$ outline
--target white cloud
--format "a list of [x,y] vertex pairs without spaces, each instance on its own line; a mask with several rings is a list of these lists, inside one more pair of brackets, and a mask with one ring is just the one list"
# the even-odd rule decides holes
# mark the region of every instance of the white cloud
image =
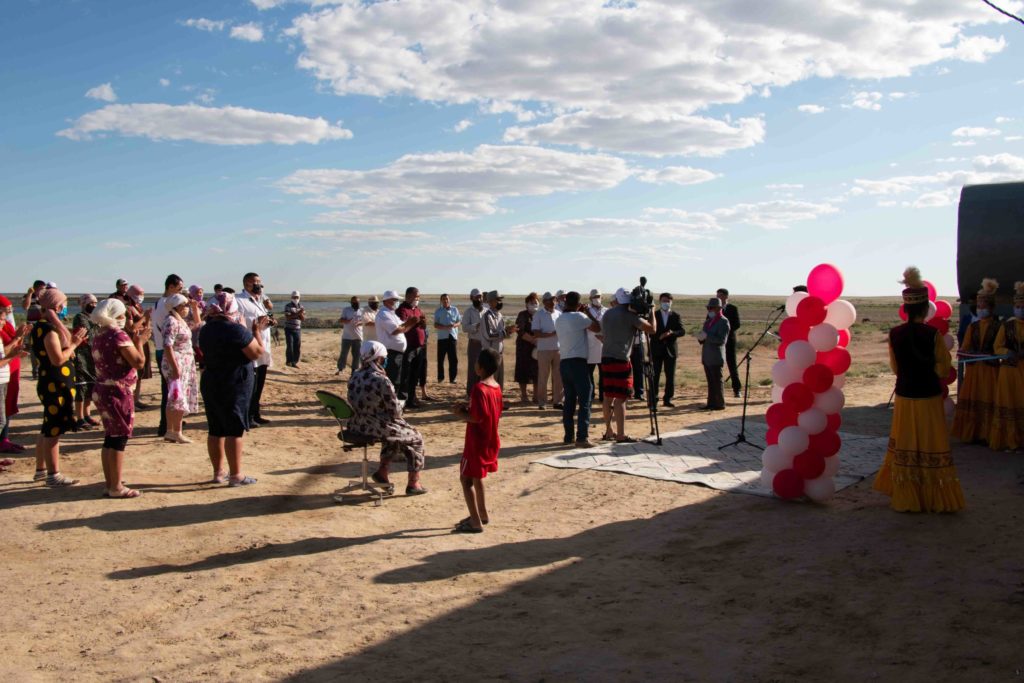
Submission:
[[107,106],[79,117],[70,128],[59,131],[57,135],[74,140],[90,140],[94,134],[112,132],[128,137],[145,137],[155,140],[185,140],[222,145],[230,145],[318,143],[327,140],[352,138],[352,132],[331,124],[322,118],[310,118],[230,106],[218,108],[204,107],[192,104],[178,106],[165,104],[129,104]]
[[1024,178],[1024,158],[1006,153],[1003,153],[992,156],[978,156],[973,159],[973,164],[976,170],[983,172],[987,172],[1013,175],[1019,178]]
[[797,110],[803,113],[812,114],[820,114],[826,112],[827,108],[823,106],[815,104],[802,104],[797,107]]
[[456,123],[452,130],[457,133],[463,132],[469,128],[473,125],[473,121],[468,119],[464,119]]
[[804,184],[792,183],[777,183],[765,185],[766,189],[773,190],[783,190],[787,191],[792,190],[800,190],[804,188]]
[[107,249],[129,249],[133,248],[133,245],[129,243],[116,241],[104,242],[103,247]]
[[973,140],[963,140],[952,143],[952,146],[957,147],[971,147],[976,145],[976,142]]
[[979,138],[1000,136],[1001,130],[982,127],[961,127],[956,129],[952,133],[952,137],[967,138]]
[[249,0],[258,10],[264,10],[271,9],[284,4],[288,0]]
[[643,182],[660,185],[669,184],[674,184],[682,186],[704,183],[716,179],[720,175],[707,170],[683,166],[670,166],[659,169],[638,169],[635,174],[636,178]]
[[368,170],[310,169],[297,171],[276,183],[284,192],[304,197],[307,203],[337,209],[314,217],[318,223],[400,224],[434,220],[466,220],[495,214],[501,198],[608,189],[614,187],[633,175],[634,171],[621,158],[600,154],[577,154],[537,147],[481,145],[470,152],[443,152],[406,155],[383,167]]
[[212,20],[204,18],[197,18],[193,19],[188,19],[180,22],[182,25],[204,31],[213,32],[222,31],[227,26],[227,22],[222,20]]
[[230,29],[230,37],[236,39],[251,42],[261,42],[264,37],[263,29],[259,24],[250,22],[251,23],[242,24],[234,26]]
[[1009,142],[1014,142],[1022,140],[1024,140],[1024,136],[1016,135],[1012,135],[1014,136],[1008,136],[1004,137],[1004,141]]
[[854,181],[854,187],[849,193],[854,196],[865,195],[892,197],[915,193],[919,193],[916,199],[903,202],[903,206],[914,208],[927,208],[953,205],[956,201],[960,191],[964,185],[1018,181],[1024,180],[1024,157],[1004,153],[991,156],[979,155],[972,159],[972,169],[939,172],[931,175],[907,176],[898,176],[878,180],[858,179]]
[[[527,105],[536,116],[548,111],[558,118],[539,127],[512,129],[510,139],[577,145],[583,148],[666,154],[691,154],[693,126],[679,126],[683,117],[694,117],[711,106],[734,104],[810,78],[878,79],[911,76],[917,68],[954,60],[983,61],[1006,48],[1004,39],[968,33],[1005,20],[979,3],[939,0],[925,3],[889,0],[821,0],[810,5],[800,0],[776,0],[768,4],[745,0],[645,0],[641,2],[583,2],[579,0],[405,0],[401,2],[346,2],[298,15],[287,32],[301,45],[298,63],[339,94],[360,94],[374,97],[405,96],[430,102]],[[722,120],[720,127],[707,129],[698,149],[718,153],[759,143],[764,134],[746,134],[738,147],[734,123]],[[876,110],[882,104],[869,91],[858,106]],[[281,4],[281,0],[252,0],[262,10]],[[660,148],[649,141],[660,136]]]
[[813,202],[783,199],[754,203],[743,203],[728,207],[719,208],[707,213],[694,213],[677,209],[649,209],[645,211],[645,216],[668,216],[676,219],[705,221],[719,228],[731,224],[744,224],[771,230],[786,229],[793,223],[811,220],[838,212],[838,208],[828,202]]
[[866,110],[877,111],[882,109],[881,101],[883,97],[882,93],[876,91],[870,92],[863,91],[852,94],[852,101],[850,106]]
[[1003,116],[999,116],[995,118],[995,124],[1003,124],[1013,122],[1014,118]]
[[93,87],[86,91],[85,96],[89,98],[107,102],[116,102],[118,98],[110,82]]
[[170,86],[171,82],[169,79],[165,78],[159,78],[159,83],[162,87],[166,87]]
[[309,239],[346,242],[351,241],[401,241],[413,239],[429,239],[433,237],[430,233],[418,231],[408,231],[393,229],[383,229],[361,230],[349,229],[345,230],[315,230],[297,231],[286,233],[278,233],[276,237],[292,239]]

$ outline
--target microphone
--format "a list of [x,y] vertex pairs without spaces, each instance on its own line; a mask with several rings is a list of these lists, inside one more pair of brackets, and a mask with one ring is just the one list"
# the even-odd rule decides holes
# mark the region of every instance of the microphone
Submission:
[[773,309],[777,312],[782,311],[786,309],[786,305],[785,304],[781,304],[783,305],[779,305],[777,308]]

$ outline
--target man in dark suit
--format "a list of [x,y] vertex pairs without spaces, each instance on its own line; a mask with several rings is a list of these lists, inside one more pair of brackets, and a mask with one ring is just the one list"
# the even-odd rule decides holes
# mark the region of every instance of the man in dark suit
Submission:
[[686,334],[679,314],[671,310],[672,302],[672,295],[666,292],[661,294],[659,298],[660,308],[654,312],[655,332],[650,337],[650,347],[653,366],[653,380],[649,401],[656,402],[661,374],[664,367],[666,385],[663,402],[666,407],[673,407],[671,400],[674,395],[674,382],[677,357],[677,339]]
[[717,296],[722,304],[722,314],[729,322],[730,330],[725,349],[726,361],[730,375],[734,397],[739,398],[742,386],[739,376],[736,357],[736,333],[740,326],[740,319],[737,307],[728,302],[729,293],[726,288],[717,289]]

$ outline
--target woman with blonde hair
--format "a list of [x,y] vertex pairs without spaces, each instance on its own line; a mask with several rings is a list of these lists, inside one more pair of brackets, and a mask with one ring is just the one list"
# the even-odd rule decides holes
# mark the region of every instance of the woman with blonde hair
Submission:
[[1024,448],[1024,282],[1016,282],[1014,286],[1013,318],[1006,320],[999,329],[994,344],[995,354],[1005,356],[999,372],[995,397],[995,410],[988,440],[991,449],[1011,451]]
[[[182,435],[182,424],[185,416],[198,412],[198,378],[192,344],[192,328],[185,318],[189,315],[189,299],[181,294],[173,294],[166,298],[164,305],[168,315],[163,327],[161,370],[168,383],[166,415],[167,431],[163,440],[181,444],[192,442]],[[199,315],[191,315],[191,319],[195,320],[198,328]]]
[[145,364],[144,347],[151,334],[151,327],[143,326],[136,332],[134,328],[126,328],[126,305],[118,299],[111,298],[100,302],[90,315],[90,319],[97,328],[92,341],[92,356],[96,370],[95,398],[105,432],[101,455],[105,481],[105,498],[136,498],[141,492],[124,486],[122,478],[124,455],[128,439],[132,436],[134,423],[134,405],[133,394],[138,372]]
[[[981,443],[987,440],[995,411],[995,398],[999,369],[999,360],[974,361],[966,365],[964,381],[959,391],[951,435],[964,443]],[[998,283],[995,279],[985,278],[977,295],[977,320],[969,325],[959,352],[966,356],[995,356],[995,341],[1000,328],[999,321],[995,313]]]
[[32,353],[39,361],[37,394],[43,406],[43,418],[40,437],[36,443],[36,466],[35,481],[46,479],[46,486],[55,487],[71,486],[79,482],[62,474],[59,468],[59,443],[61,435],[75,426],[74,409],[76,375],[74,361],[76,349],[85,341],[86,330],[79,330],[72,334],[62,321],[67,314],[67,297],[59,289],[49,288],[42,292],[38,300],[41,310],[41,318],[35,325],[32,334]]

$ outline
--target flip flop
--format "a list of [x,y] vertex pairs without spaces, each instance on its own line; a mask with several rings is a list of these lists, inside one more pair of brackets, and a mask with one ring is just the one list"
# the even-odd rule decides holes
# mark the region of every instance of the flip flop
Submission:
[[238,487],[252,485],[257,483],[257,479],[250,476],[246,476],[241,479],[237,480],[233,479],[229,479],[228,486],[231,487]]
[[[455,526],[457,526],[465,524],[470,524],[471,522],[470,518],[467,517],[459,521]],[[489,520],[481,520],[483,525],[485,525],[489,524]]]
[[138,490],[125,487],[112,494],[108,491],[103,492],[103,497],[113,499],[132,498],[136,498],[142,495],[142,492]]
[[452,533],[481,533],[484,531],[482,527],[480,528],[473,527],[470,523],[460,523],[454,528]]
[[620,439],[615,439],[615,443],[636,443],[637,439],[629,436],[625,436]]
[[214,475],[210,482],[210,483],[217,484],[223,484],[228,482],[229,476],[227,473],[221,473]]

